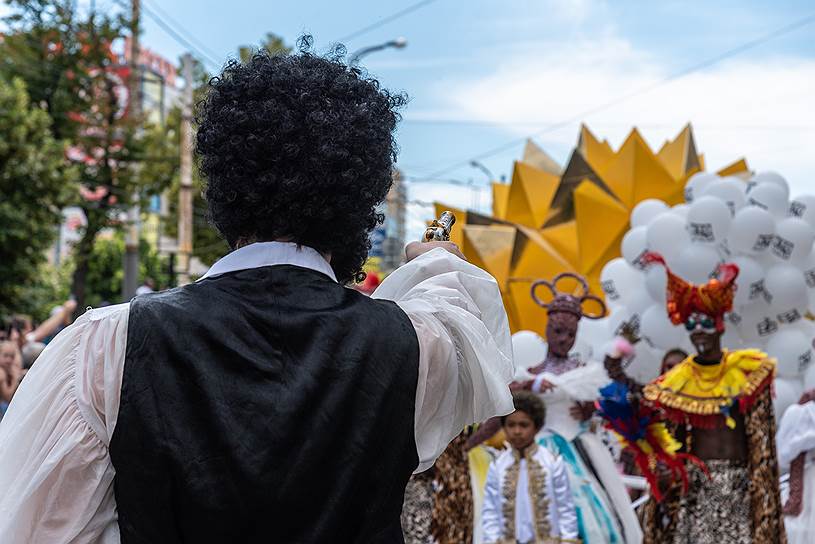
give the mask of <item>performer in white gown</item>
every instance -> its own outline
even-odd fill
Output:
[[[601,430],[589,422],[600,388],[611,382],[600,362],[582,362],[568,355],[574,344],[579,319],[584,317],[599,318],[605,314],[605,307],[602,301],[588,292],[588,287],[583,278],[569,273],[557,276],[552,282],[540,281],[533,286],[533,299],[548,311],[547,338],[548,349],[546,358],[541,364],[529,369],[523,386],[540,393],[547,407],[547,423],[539,438],[540,442],[553,452],[562,456],[567,465],[576,507],[581,538],[587,543],[618,543],[637,544],[643,539],[640,525],[631,506],[630,498],[614,460],[598,434]],[[577,282],[582,290],[579,296],[558,292],[558,284],[567,279]],[[535,295],[538,287],[545,287],[550,293],[549,301],[545,302]],[[597,312],[587,312],[583,308],[592,304],[598,307]]]
[[[804,393],[797,405],[790,406],[782,416],[776,437],[780,467],[790,469],[789,488],[789,496],[784,507],[784,519],[787,535],[788,544],[810,544],[815,542],[815,389]]]
[[[212,83],[200,113],[197,144],[211,218],[234,251],[218,261],[200,281],[165,292],[140,295],[128,303],[87,312],[51,342],[21,384],[0,427],[0,544],[241,542],[340,542],[389,543],[402,541],[400,514],[405,485],[411,473],[427,469],[466,425],[513,411],[508,385],[513,375],[509,329],[496,280],[465,260],[450,242],[409,245],[406,264],[390,275],[370,298],[347,287],[360,273],[370,247],[369,234],[381,218],[377,211],[392,183],[396,108],[405,101],[341,62],[341,54],[323,58],[308,51],[307,39],[299,52],[288,55],[257,54],[246,63],[232,62]]]

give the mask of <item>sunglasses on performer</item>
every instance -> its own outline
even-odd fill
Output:
[[[707,316],[692,316],[687,319],[685,323],[685,327],[687,331],[694,331],[698,327],[704,330],[715,330],[716,323],[713,319]]]

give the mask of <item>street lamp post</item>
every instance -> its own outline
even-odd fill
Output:
[[[470,160],[470,166],[479,170],[483,172],[488,178],[488,182],[494,182],[495,178],[491,171],[482,163],[476,160]]]
[[[403,37],[400,37],[393,40],[380,44],[363,48],[358,50],[349,57],[348,65],[351,67],[357,66],[362,57],[374,52],[389,48],[401,49],[407,46],[407,39]]]

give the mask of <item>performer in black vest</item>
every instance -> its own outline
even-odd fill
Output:
[[[305,42],[297,54],[273,56],[261,52],[245,63],[231,62],[213,82],[199,110],[197,147],[211,221],[234,249],[195,283],[164,292],[138,296],[129,303],[87,312],[48,346],[21,385],[0,428],[0,542],[7,544],[119,542],[130,543],[390,543],[402,541],[399,517],[405,485],[411,473],[427,469],[463,427],[513,410],[507,385],[512,377],[510,335],[497,284],[491,276],[462,259],[457,247],[447,242],[408,245],[407,264],[392,273],[370,298],[345,286],[358,277],[370,246],[369,233],[383,218],[375,211],[390,189],[396,149],[393,134],[404,97],[380,88],[378,82],[344,65],[339,55],[316,56]]]

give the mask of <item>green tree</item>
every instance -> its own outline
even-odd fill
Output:
[[[150,168],[140,168],[144,159],[145,130],[140,119],[128,114],[127,69],[113,52],[111,44],[128,34],[129,21],[120,15],[90,13],[86,15],[78,13],[74,0],[9,0],[13,12],[6,20],[9,30],[0,49],[0,74],[23,78],[30,90],[32,102],[41,105],[52,116],[54,136],[71,144],[66,157],[78,168],[81,187],[73,202],[82,209],[86,219],[81,238],[74,248],[74,269],[71,288],[80,308],[84,307],[90,260],[98,234],[108,228],[121,228],[120,218],[136,196],[146,199],[168,185],[170,179],[156,179]]]
[[[240,46],[238,50],[240,58],[242,62],[247,62],[254,54],[260,50],[265,50],[272,55],[291,53],[292,48],[286,45],[283,38],[273,33],[267,33],[264,39],[260,41],[258,46]]]
[[[0,279],[0,315],[32,310],[31,290],[40,280],[46,249],[54,242],[61,219],[61,208],[67,204],[75,192],[76,169],[64,161],[64,145],[54,138],[51,131],[51,119],[44,110],[32,104],[23,81],[19,77],[7,82],[0,74]]]
[[[90,265],[87,280],[86,305],[97,307],[103,303],[116,303],[121,302],[122,285],[124,273],[122,265],[125,249],[123,234],[118,231],[112,238],[103,237],[97,238],[93,250],[89,256]],[[140,276],[144,278],[151,278],[155,281],[157,288],[166,287],[170,281],[166,259],[160,256],[145,240],[141,240],[139,246],[140,262]]]

